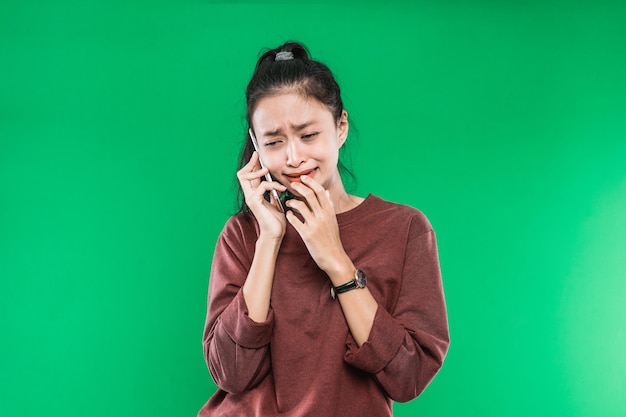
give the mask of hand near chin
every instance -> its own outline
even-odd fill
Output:
[[[296,182],[291,185],[297,193],[301,195],[303,199],[292,199],[286,202],[287,206],[296,211],[302,216],[302,221],[291,211],[287,211],[287,219],[300,235],[311,255],[319,267],[330,275],[347,259],[340,237],[334,205],[330,197],[329,192],[313,179],[303,175],[301,184]]]
[[[272,197],[269,202],[265,199],[265,195],[268,191],[275,190],[279,193],[286,191],[286,187],[279,183],[274,181],[262,181],[261,178],[269,171],[265,168],[261,168],[258,154],[254,152],[249,162],[237,172],[237,176],[245,196],[245,201],[259,223],[260,231],[260,237],[265,237],[271,239],[281,239],[284,235],[286,227],[286,220],[284,215],[281,210],[277,207],[277,203]]]

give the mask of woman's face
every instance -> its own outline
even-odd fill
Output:
[[[339,149],[346,140],[348,129],[347,114],[344,109],[341,119],[337,122],[328,108],[313,98],[305,98],[296,93],[286,93],[264,98],[259,101],[252,117],[252,125],[258,140],[261,158],[275,179],[287,187],[292,193],[297,194],[290,185],[294,182],[300,182],[300,175],[306,175],[313,178],[332,194],[338,187],[343,188],[337,166]]]

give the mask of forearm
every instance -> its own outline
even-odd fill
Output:
[[[351,333],[355,341],[360,348],[369,338],[373,324],[378,305],[368,289],[364,288],[351,291],[337,295],[347,323]]]
[[[268,294],[271,287],[275,257],[270,253],[277,253],[278,243],[275,250],[269,251],[265,240],[260,238],[255,227],[255,217],[242,215],[231,218],[220,235],[215,250],[210,276],[207,315],[203,337],[204,354],[211,373],[215,381],[221,389],[234,393],[244,391],[257,384],[266,376],[270,369],[269,350],[273,326],[273,314],[269,306],[269,295],[266,296],[265,311],[262,318],[254,321],[255,313],[249,314],[248,303],[254,308],[257,290],[254,286],[263,281],[257,278],[270,277],[265,279]],[[253,294],[247,302],[244,297],[244,287]],[[260,262],[272,258],[272,262],[267,266]]]
[[[336,295],[341,305],[346,322],[355,341],[360,348],[369,338],[378,306],[378,304],[370,292],[367,288],[362,288],[349,291]],[[327,273],[334,287],[344,284],[354,277],[356,269],[350,259],[346,256],[343,260],[337,263],[333,269],[329,269]]]
[[[276,260],[280,246],[281,240],[271,239],[267,239],[261,236],[256,242],[255,251],[252,263],[245,282],[242,289],[249,316],[254,322],[265,322],[268,316],[270,307],[270,301]]]
[[[397,279],[402,284],[393,303],[381,304],[376,314],[368,342],[358,348],[356,341],[347,340],[349,348],[345,358],[348,363],[374,375],[390,397],[396,401],[408,401],[422,392],[441,367],[447,352],[450,340],[447,321],[447,315],[434,234],[432,230],[408,239],[406,252],[414,256],[405,257],[402,273]],[[384,287],[370,286],[370,290],[377,296]],[[374,284],[377,275],[373,274],[370,281]],[[386,300],[382,293],[380,300]]]

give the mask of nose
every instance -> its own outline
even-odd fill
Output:
[[[300,144],[298,140],[292,139],[288,141],[287,150],[287,165],[293,167],[298,167],[304,160],[303,151]]]

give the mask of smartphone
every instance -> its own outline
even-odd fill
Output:
[[[253,144],[254,148],[259,156],[259,161],[262,168],[265,168],[259,149],[259,146],[256,138],[251,128],[249,130],[249,135]],[[284,213],[285,211],[277,191],[275,189],[270,191],[271,196],[277,201],[279,209]],[[269,172],[265,176],[265,180],[272,182],[273,180]]]

